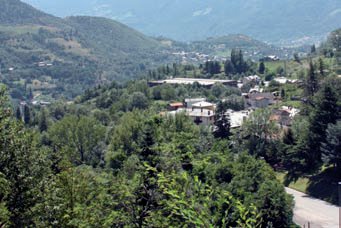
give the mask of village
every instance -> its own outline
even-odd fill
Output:
[[[254,86],[246,93],[242,93],[241,96],[244,102],[244,110],[237,111],[230,109],[226,110],[225,115],[229,118],[231,130],[240,128],[253,112],[258,109],[271,108],[272,112],[270,117],[270,121],[274,121],[279,127],[284,128],[290,127],[295,116],[299,114],[300,110],[289,106],[281,105],[281,99],[278,91],[274,92],[264,92],[264,90],[261,86],[261,78],[256,75],[251,75],[253,76],[244,77],[242,81],[192,78],[174,78],[156,81],[151,81],[148,83],[151,87],[164,84],[177,85],[190,85],[197,83],[201,86],[210,88],[217,83],[221,83],[222,85],[240,88],[247,83],[252,82]],[[189,117],[198,125],[210,127],[214,126],[216,115],[217,102],[210,102],[206,97],[196,97],[194,98],[187,98],[182,101],[170,102],[168,105],[168,110],[161,113],[164,116],[174,116],[177,114],[184,114]],[[288,83],[293,84],[298,84],[302,82],[298,80],[292,80],[282,77],[274,79],[279,83],[284,84]],[[223,98],[220,102],[225,102]],[[268,86],[268,82],[264,86]]]

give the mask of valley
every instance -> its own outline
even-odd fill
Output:
[[[208,4],[219,4],[216,0],[197,3],[192,16],[209,19],[182,23],[189,29],[178,27],[175,22],[183,20],[182,13],[191,12],[188,5],[193,0],[183,1],[108,2],[104,0],[79,2],[43,1],[50,11],[55,10],[60,17],[45,13],[19,0],[0,0],[0,227],[197,227],[294,228],[307,226],[325,227],[336,226],[337,207],[340,195],[338,191],[341,169],[341,29],[324,30],[335,26],[334,19],[338,17],[338,1],[329,0],[315,12],[317,1],[303,1],[295,5],[289,0],[277,2],[262,0],[231,1],[220,9],[231,13],[229,20]],[[114,6],[124,13],[134,2],[143,9],[143,18],[158,18],[160,13],[167,12],[161,20],[150,24],[156,26],[171,14],[174,20],[165,27],[173,36],[154,36],[146,35],[112,18],[123,20],[110,8]],[[256,15],[254,22],[271,19],[278,23],[279,33],[267,26],[255,33],[254,23],[245,23],[246,18],[238,18],[233,10],[247,10],[249,15]],[[327,36],[316,44],[310,39],[296,43],[294,30],[301,27],[301,33],[312,31],[309,35]],[[285,29],[281,26],[282,18],[274,19],[268,12],[277,9],[282,9],[276,16],[291,12],[284,24],[298,22]],[[96,7],[92,16],[72,16],[73,6],[81,13]],[[318,31],[306,24],[312,17],[325,18],[317,25]],[[295,20],[303,6],[309,11],[300,17],[304,22]],[[210,27],[210,33],[204,28],[218,19],[222,24]],[[276,40],[283,46],[261,41],[268,39]],[[129,22],[137,12],[124,15]],[[137,27],[146,20],[131,22]],[[235,30],[231,23],[239,28],[237,33],[225,32]],[[196,41],[187,41],[197,36],[203,38]],[[29,0],[38,4],[42,0]],[[192,32],[201,28],[201,33]],[[229,30],[220,30],[221,26]]]

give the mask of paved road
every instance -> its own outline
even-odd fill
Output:
[[[339,225],[339,208],[326,202],[309,196],[300,192],[293,190],[289,188],[286,188],[286,192],[294,196],[295,202],[294,215],[294,219],[295,223],[303,227],[305,225],[306,228],[308,227],[308,222],[310,222],[310,228],[341,228]]]

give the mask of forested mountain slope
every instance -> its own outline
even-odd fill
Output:
[[[276,43],[283,41],[301,40],[306,41],[307,37],[319,39],[324,36],[330,31],[339,27],[341,19],[341,2],[338,0],[286,0],[279,1],[267,0],[248,0],[244,1],[234,0],[227,1],[221,0],[200,1],[194,0],[188,0],[184,1],[176,0],[146,0],[142,1],[138,0],[123,1],[115,0],[99,0],[95,1],[89,0],[77,0],[72,2],[64,0],[57,1],[37,0],[25,0],[35,6],[60,16],[67,16],[77,14],[103,16],[110,18],[116,19],[145,33],[152,35],[162,35],[178,40],[200,40],[212,36],[241,33],[263,40],[267,40]]]
[[[32,90],[39,90],[44,94],[50,94],[54,97],[62,95],[72,97],[81,93],[84,89],[99,83],[104,83],[114,79],[125,80],[136,77],[147,68],[162,63],[168,57],[160,52],[163,47],[160,43],[120,23],[108,19],[91,17],[73,17],[62,19],[41,12],[28,5],[17,0],[1,0],[0,23],[0,61],[2,82],[15,89],[12,93],[13,97],[20,99],[30,94]]]

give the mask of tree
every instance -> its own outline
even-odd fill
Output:
[[[294,204],[293,201],[292,196],[287,195],[282,184],[276,181],[270,180],[265,180],[260,186],[255,198],[256,198],[255,204],[258,209],[263,216],[262,227],[290,227],[292,224],[293,213],[292,209]]]
[[[20,107],[19,105],[16,110],[16,116],[17,120],[22,121],[22,117]]]
[[[170,101],[176,99],[176,92],[173,86],[172,86],[168,84],[164,84],[166,85],[161,85],[160,90],[160,95],[162,100]]]
[[[318,80],[315,71],[315,67],[312,61],[313,60],[310,60],[308,73],[306,81],[305,90],[307,96],[314,96],[315,94],[318,90]]]
[[[311,47],[311,54],[316,54],[316,47],[314,43]]]
[[[33,217],[32,209],[41,198],[40,188],[45,176],[48,172],[43,151],[38,150],[34,139],[34,135],[25,129],[21,122],[12,119],[12,114],[7,105],[8,101],[5,95],[5,90],[1,87],[0,92],[0,173],[0,217],[5,219],[8,218],[8,223],[3,224],[4,221],[0,221],[1,226],[27,227],[32,225]]]
[[[292,220],[293,214],[292,210],[293,206],[293,202],[292,198],[287,196],[285,192],[284,186],[277,181],[275,174],[271,167],[262,160],[256,159],[252,156],[243,153],[242,152],[234,162],[233,174],[234,176],[228,187],[232,194],[239,199],[244,200],[244,204],[247,205],[254,204],[261,214],[262,219],[261,222],[261,227],[290,227]]]
[[[236,74],[234,73],[236,72],[233,64],[230,60],[226,60],[226,62],[224,64],[224,71],[226,76],[227,74],[227,76],[232,74]]]
[[[324,72],[325,68],[324,63],[322,58],[319,58],[318,62],[319,60],[319,69],[320,75],[324,76],[325,73]]]
[[[257,71],[261,74],[264,74],[265,72],[265,66],[264,62],[260,62],[259,66],[259,70]]]
[[[308,150],[309,154],[309,159],[308,164],[310,164],[312,168],[316,167],[321,161],[321,148],[322,144],[326,142],[326,131],[328,127],[328,124],[335,124],[339,116],[338,110],[337,99],[335,94],[333,90],[327,85],[322,88],[320,95],[319,94],[317,103],[310,120],[309,133],[307,145]]]
[[[214,137],[216,138],[223,139],[227,139],[230,135],[230,122],[229,117],[226,113],[226,109],[223,104],[222,102],[219,102],[217,106],[215,117],[215,123],[214,121],[215,128],[213,132]]]
[[[30,112],[30,108],[26,105],[24,107],[24,123],[26,124],[30,124],[31,117],[30,114],[31,116]]]
[[[0,174],[0,227],[5,227],[5,225],[9,225],[9,221],[10,213],[7,207],[6,203],[6,199],[9,193],[10,188],[9,187],[9,183],[6,179],[5,175],[1,173]]]
[[[327,129],[326,132],[326,142],[322,143],[322,147],[321,148],[323,155],[323,160],[328,164],[334,165],[339,171],[340,173],[341,169],[341,121],[337,121],[337,123],[335,124],[329,124]]]
[[[249,153],[258,157],[262,157],[271,164],[277,163],[279,158],[276,153],[276,150],[274,150],[274,146],[276,143],[276,137],[278,134],[278,128],[275,122],[270,120],[271,114],[271,110],[267,109],[259,109],[252,113],[247,121],[243,123],[242,130],[242,137],[245,138],[244,144],[245,148]]]
[[[49,128],[48,133],[49,138],[52,142],[53,147],[57,150],[56,153],[60,153],[65,152],[67,157],[69,161],[77,165],[85,164],[94,166],[94,167],[98,166],[103,158],[103,142],[105,138],[105,130],[104,126],[100,124],[97,120],[91,117],[87,117],[83,116],[79,117],[73,116],[67,116],[60,121],[56,123]],[[61,157],[65,155],[60,154]]]
[[[212,87],[211,89],[212,95],[219,99],[223,94],[226,88],[223,84],[219,83],[215,83]]]
[[[301,64],[301,61],[299,56],[298,53],[294,53],[294,59],[296,62]]]
[[[247,62],[244,61],[243,53],[242,50],[235,50],[234,48],[231,52],[231,61],[229,61],[229,60],[225,62],[225,75],[226,73],[230,74],[234,74],[239,73],[239,74],[244,73],[248,71],[248,66]]]
[[[341,41],[341,29],[339,29],[337,30],[332,32],[330,36],[329,35],[329,40],[330,42],[336,50],[335,49],[335,54],[334,54],[339,68],[337,73],[341,74]]]
[[[42,109],[41,112],[38,124],[40,132],[43,132],[47,130],[48,128],[48,124],[46,114],[46,110],[44,109]]]
[[[164,226],[169,227],[250,227],[261,227],[260,222],[261,218],[256,208],[253,204],[249,205],[244,205],[235,197],[228,192],[218,187],[214,189],[207,183],[201,182],[197,176],[192,177],[186,172],[182,174],[171,173],[169,174],[162,173],[158,174],[158,184],[165,198],[160,201],[161,205],[159,210],[155,212],[151,222],[156,227],[160,227]]]
[[[281,90],[281,94],[280,94],[282,99],[286,98],[285,97],[285,91],[283,87]]]
[[[135,92],[131,95],[130,100],[130,110],[133,110],[134,108],[139,109],[146,109],[148,106],[148,100],[146,96],[141,92]]]

